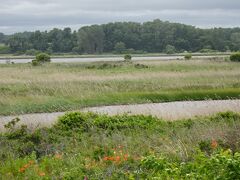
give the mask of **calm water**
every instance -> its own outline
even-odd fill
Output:
[[[52,58],[51,61],[55,63],[69,63],[86,62],[92,62],[109,61],[122,61],[123,59],[123,57],[105,57],[103,58]],[[148,60],[170,60],[183,59],[183,56],[163,56],[159,57],[133,57],[133,60],[137,61]],[[0,59],[0,64],[12,63],[28,63],[32,61],[32,59]],[[208,58],[212,58],[215,56],[194,56],[194,58],[199,58],[204,59]]]

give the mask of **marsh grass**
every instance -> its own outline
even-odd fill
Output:
[[[48,112],[72,110],[76,110],[83,107],[119,104],[127,104],[189,100],[222,99],[239,98],[240,90],[240,64],[231,62],[199,60],[192,60],[188,61],[144,61],[140,63],[107,62],[67,64],[47,64],[40,67],[33,67],[29,64],[0,65],[0,115],[18,114],[38,112]]]

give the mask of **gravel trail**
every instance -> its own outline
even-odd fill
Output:
[[[236,112],[240,112],[240,100],[212,100],[208,101],[185,101],[179,102],[157,103],[148,104],[128,105],[122,105],[110,106],[87,108],[80,110],[83,111],[88,111],[112,115],[128,113],[129,114],[140,114],[151,115],[171,121],[186,118],[190,118],[196,116],[205,116],[214,114],[220,112],[231,111]],[[19,125],[24,124],[31,128],[45,127],[49,127],[57,121],[58,117],[63,115],[67,112],[58,112],[54,113],[44,113],[28,114],[16,116],[0,116],[0,131],[4,131],[4,125],[13,119],[17,117],[21,118]]]

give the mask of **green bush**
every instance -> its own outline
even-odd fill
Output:
[[[144,69],[149,68],[149,66],[142,64],[135,64],[134,67],[138,69]]]
[[[192,57],[192,55],[190,54],[186,54],[184,57],[185,60],[190,60]]]
[[[230,60],[236,62],[240,62],[240,52],[233,54],[230,56]]]
[[[62,130],[68,131],[70,130],[85,131],[89,130],[87,129],[92,126],[91,123],[92,119],[98,115],[92,113],[88,113],[74,112],[72,113],[68,113],[63,116],[59,118],[58,123],[55,125]]]
[[[43,63],[50,62],[51,61],[51,57],[47,54],[45,53],[41,53],[37,55],[36,54],[36,59],[39,63]]]
[[[41,64],[36,60],[32,60],[32,64],[33,66],[37,66]]]
[[[130,54],[126,54],[124,57],[124,60],[127,61],[131,61],[132,57]]]
[[[37,66],[48,62],[51,62],[51,58],[50,55],[49,55],[45,53],[39,53],[41,54],[37,54],[35,59],[33,61],[32,59],[32,64],[33,66]]]

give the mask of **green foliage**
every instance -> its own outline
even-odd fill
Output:
[[[70,28],[60,29],[55,28],[48,32],[42,32],[38,31],[32,32],[17,33],[13,35],[7,36],[1,33],[0,36],[0,43],[8,44],[12,53],[20,52],[24,53],[28,50],[35,49],[42,52],[55,53],[69,53],[71,52],[79,54],[90,53],[92,54],[105,52],[130,53],[128,54],[150,52],[165,52],[170,54],[187,51],[209,53],[219,51],[224,51],[228,50],[233,51],[238,51],[240,46],[240,32],[239,28],[227,28],[201,29],[186,25],[175,23],[165,22],[157,19],[153,21],[143,23],[127,22],[119,22],[100,25],[95,25],[82,27],[77,31],[72,31]]]
[[[40,62],[38,63],[44,63],[52,61],[51,60],[51,58],[48,54],[44,53],[39,53],[41,54],[37,54],[36,57],[36,61]]]
[[[121,54],[122,53],[126,50],[126,48],[125,43],[121,42],[119,42],[115,44],[114,49],[116,52]]]
[[[32,64],[33,66],[37,66],[41,64],[36,60],[32,60]]]
[[[0,44],[0,54],[6,54],[10,53],[10,47],[3,44]]]
[[[130,54],[126,54],[124,57],[124,60],[127,61],[131,61],[132,57]]]
[[[192,55],[190,54],[186,54],[184,57],[185,60],[190,60],[192,57]]]
[[[36,55],[41,53],[42,52],[34,49],[29,49],[31,50],[27,50],[25,54],[28,55],[32,56],[36,56]]]
[[[87,131],[91,126],[91,122],[93,118],[97,116],[96,114],[88,113],[72,112],[74,113],[68,113],[65,115],[59,118],[59,120],[57,126],[59,128],[66,131],[72,130],[76,130]]]
[[[240,154],[236,152],[233,156],[230,150],[227,151],[222,151],[212,154],[210,158],[199,152],[195,156],[193,161],[185,162],[182,163],[178,162],[172,162],[163,157],[150,156],[146,157],[142,160],[142,167],[148,170],[148,171],[141,175],[146,179],[152,178],[169,179],[199,179],[197,178],[204,179],[240,179]]]
[[[176,51],[175,47],[171,45],[167,45],[165,49],[165,53],[170,54],[174,54]]]
[[[140,128],[146,129],[161,123],[162,122],[157,123],[157,119],[151,116],[145,116],[141,115],[137,116],[129,116],[125,115],[119,116],[115,116],[99,115],[92,113],[88,113],[75,112],[71,113],[68,113],[65,115],[59,118],[59,122],[55,125],[62,130],[66,131],[73,130],[88,131],[90,127],[95,127],[106,130],[119,130],[123,129]]]
[[[15,127],[19,119],[15,119],[7,125],[8,129],[6,133],[0,135],[0,177],[3,179],[53,179],[122,179],[239,179],[240,175],[240,147],[234,151],[221,147],[225,142],[225,135],[229,133],[225,129],[232,131],[237,130],[236,137],[232,143],[238,144],[239,140],[237,135],[239,130],[240,121],[236,120],[234,125],[229,123],[229,119],[239,116],[239,114],[227,112],[219,114],[213,117],[221,116],[225,121],[212,121],[212,117],[201,117],[193,119],[170,122],[164,121],[151,116],[145,116],[141,115],[135,116],[126,115],[116,116],[110,116],[91,113],[72,112],[60,117],[56,125],[50,128],[41,128],[37,130],[31,130],[24,126],[17,128]],[[211,134],[219,138],[213,146],[211,140]],[[215,134],[218,128],[222,129],[220,135]],[[187,158],[182,157],[183,153],[187,154]],[[199,146],[202,151],[198,151]],[[202,138],[198,136],[202,134]]]
[[[50,55],[49,55],[45,53],[39,53],[41,54],[37,54],[35,59],[33,60],[32,61],[32,65],[35,66],[41,65],[48,62],[51,62],[51,58]]]
[[[142,64],[138,64],[140,63],[134,65],[134,67],[138,69],[145,69],[149,68],[149,66]]]
[[[210,49],[201,49],[200,52],[203,53],[211,53],[218,52],[216,50]]]
[[[240,52],[233,54],[230,56],[230,60],[236,62],[240,62]]]

